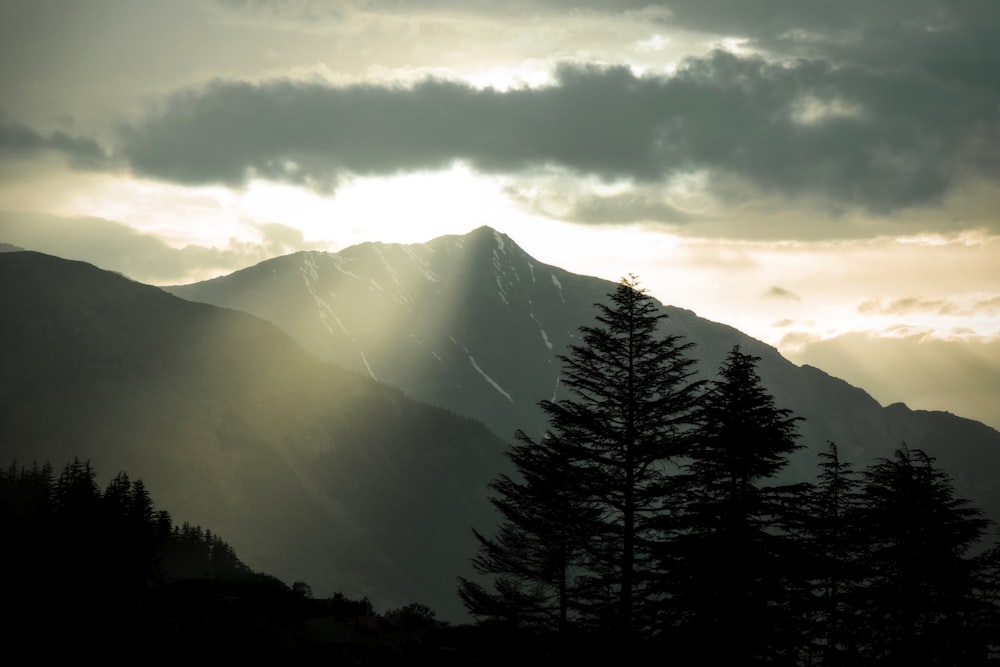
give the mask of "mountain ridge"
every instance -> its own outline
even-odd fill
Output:
[[[506,465],[501,453],[517,428],[536,432],[546,426],[537,401],[561,396],[559,353],[580,342],[579,326],[589,325],[615,283],[537,262],[514,242],[483,227],[472,237],[441,237],[425,244],[361,244],[337,253],[305,252],[279,257],[204,283],[168,288],[148,286],[87,264],[29,252],[0,253],[0,451],[6,459],[65,461],[77,455],[93,459],[99,469],[140,475],[175,518],[209,526],[233,545],[248,564],[290,581],[305,580],[319,592],[339,590],[352,597],[370,595],[379,607],[426,602],[447,620],[464,617],[454,591],[455,576],[467,571],[475,546],[470,526],[488,533],[497,518],[488,504],[488,484]],[[880,406],[866,391],[813,366],[795,366],[770,345],[680,308],[662,305],[664,334],[677,333],[692,341],[700,375],[710,380],[732,344],[761,357],[760,375],[780,406],[805,419],[799,426],[805,448],[794,455],[787,476],[801,480],[816,470],[816,451],[831,439],[858,468],[905,443],[933,455],[955,480],[958,492],[995,518],[1000,517],[1000,433],[985,424],[939,411],[915,411],[901,405]]]
[[[253,315],[185,300],[84,263],[29,252],[0,254],[0,459],[25,463],[86,458],[109,476],[122,469],[141,479],[177,520],[203,525],[223,536],[249,565],[287,581],[305,580],[321,595],[341,591],[352,597],[370,596],[382,609],[419,601],[430,605],[447,619],[464,614],[454,594],[454,576],[469,569],[468,556],[475,544],[468,526],[492,523],[485,487],[502,465],[503,444],[479,422],[415,401],[396,389],[314,358],[277,327]]]
[[[420,244],[367,243],[311,257],[317,261],[309,268],[293,265],[306,260],[299,254],[272,259],[256,265],[258,273],[270,272],[270,280],[247,284],[238,273],[214,279],[210,291],[201,283],[165,288],[178,296],[243,309],[276,323],[317,356],[356,370],[365,371],[419,399],[480,420],[507,442],[518,428],[536,436],[547,426],[538,401],[563,397],[558,356],[576,343],[579,326],[589,325],[616,283],[595,277],[575,274],[534,259],[508,236],[484,225],[465,235],[448,235]],[[816,367],[794,365],[774,347],[725,324],[699,317],[695,312],[655,301],[666,315],[661,331],[679,335],[696,344],[691,356],[697,360],[699,376],[710,380],[733,344],[761,358],[759,372],[778,404],[803,418],[799,429],[805,448],[793,456],[789,476],[806,477],[815,466],[815,456],[828,440],[836,442],[848,460],[861,466],[891,454],[903,441],[941,459],[942,465],[968,461],[967,450],[976,450],[990,469],[1000,470],[1000,432],[984,424],[956,416],[947,428],[934,427],[936,441],[918,427],[938,419],[908,408],[906,413],[880,405],[867,391]],[[955,474],[983,496],[1000,495],[1000,486],[985,479],[985,472],[968,467]],[[293,269],[309,273],[308,297],[280,274]],[[322,326],[323,318],[336,318],[337,328]],[[1000,517],[1000,499],[986,503]],[[321,301],[321,316],[308,312]]]

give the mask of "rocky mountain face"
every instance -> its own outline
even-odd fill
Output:
[[[574,275],[533,260],[508,238],[485,227],[462,237],[443,237],[422,245],[363,244],[337,253],[305,252],[277,258],[219,279],[166,289],[183,298],[246,311],[277,324],[314,355],[398,387],[419,399],[483,421],[500,436],[507,439],[518,428],[535,433],[543,426],[536,402],[558,392],[559,354],[572,340],[580,324],[593,320],[593,302],[604,298],[606,282]]]
[[[248,565],[287,581],[306,581],[319,594],[369,595],[381,611],[417,601],[431,606],[445,619],[464,614],[455,592],[457,574],[468,573],[475,542],[469,527],[491,525],[496,520],[486,498],[486,485],[503,465],[504,444],[478,422],[414,401],[395,388],[314,358],[273,325],[250,315],[187,301],[92,266],[29,252],[0,253],[0,459],[3,465],[50,461],[57,470],[76,456],[90,460],[105,484],[120,470],[143,480],[159,507],[168,510],[176,523],[200,524],[222,536]]]
[[[547,424],[537,404],[541,399],[562,398],[559,355],[578,340],[579,326],[594,324],[595,303],[605,300],[615,284],[597,278],[573,274],[533,259],[508,237],[486,226],[463,236],[448,236],[413,245],[366,243],[335,253],[305,252],[277,258],[215,280],[168,289],[187,299],[243,310],[275,323],[315,355],[398,387],[416,398],[480,420],[509,443],[516,428],[538,436]],[[725,325],[703,319],[690,311],[665,305],[664,333],[677,333],[696,344],[691,356],[699,361],[700,376],[710,380],[733,345],[761,357],[759,373],[779,404],[803,419],[799,428],[804,449],[796,454],[786,476],[792,479],[809,478],[815,469],[817,452],[829,440],[837,443],[844,458],[863,466],[903,444],[928,451],[953,475],[960,490],[994,516],[1000,516],[1000,433],[986,425],[945,413],[910,410],[901,404],[883,407],[865,392],[816,368],[791,364],[774,348]]]

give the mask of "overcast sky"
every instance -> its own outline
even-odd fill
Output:
[[[183,283],[227,273],[273,256],[303,249],[338,250],[363,241],[417,242],[490,224],[542,261],[613,280],[633,272],[656,297],[771,342],[796,363],[810,363],[862,387],[882,402],[946,410],[1000,427],[1000,47],[1000,3],[995,0],[514,0],[88,0],[0,0],[0,242],[84,260],[153,284]]]

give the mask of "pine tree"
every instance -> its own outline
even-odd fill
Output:
[[[473,560],[474,569],[482,575],[498,575],[493,591],[488,591],[480,584],[461,578],[459,593],[466,607],[474,616],[502,620],[515,627],[565,632],[568,624],[574,569],[582,559],[582,538],[589,513],[579,500],[572,466],[565,448],[549,432],[538,444],[521,431],[516,434],[516,443],[507,452],[519,479],[502,474],[489,485],[494,493],[490,500],[502,518],[497,534],[491,539],[474,530],[480,548]]]
[[[493,488],[499,495],[496,504],[505,518],[495,539],[482,540],[477,566],[499,576],[497,583],[509,600],[535,604],[555,590],[561,620],[572,610],[581,622],[627,635],[650,631],[655,604],[661,593],[652,574],[653,550],[661,530],[653,520],[670,506],[667,480],[671,463],[686,453],[701,382],[692,380],[694,361],[685,356],[692,345],[676,335],[660,335],[658,329],[666,316],[632,276],[621,281],[606,303],[597,304],[596,325],[580,327],[582,342],[560,357],[563,367],[562,383],[570,389],[571,399],[540,402],[551,423],[549,436],[537,444],[522,436],[511,454],[522,480],[516,482],[502,477]],[[466,594],[484,592],[466,587]]]
[[[685,498],[684,511],[677,525],[677,534],[666,543],[661,567],[670,571],[673,593],[668,620],[681,643],[695,637],[717,637],[708,647],[688,646],[689,650],[702,652],[708,662],[723,664],[752,664],[760,661],[791,662],[806,630],[801,625],[804,578],[799,571],[805,549],[797,536],[804,485],[775,486],[766,484],[786,465],[788,455],[797,449],[796,419],[788,410],[777,408],[756,372],[758,357],[741,352],[738,346],[731,350],[700,405],[697,441],[681,479]]]
[[[669,474],[679,458],[687,454],[695,411],[702,383],[693,379],[695,361],[687,356],[694,344],[677,335],[662,335],[658,332],[666,315],[633,276],[621,280],[607,304],[598,304],[597,326],[581,327],[583,345],[573,346],[563,358],[564,380],[574,398],[558,402],[542,402],[555,432],[570,445],[587,500],[599,508],[600,516],[589,538],[589,572],[595,607],[590,614],[623,635],[649,632],[654,628],[653,619],[661,591],[654,573],[654,546],[661,540],[657,518],[671,509]]]
[[[811,514],[807,530],[811,548],[811,574],[813,585],[812,627],[811,634],[818,665],[850,665],[858,663],[855,637],[857,621],[852,590],[859,578],[861,554],[859,530],[856,520],[860,500],[858,480],[850,464],[841,460],[837,444],[828,441],[826,450],[819,453],[820,471],[812,493]]]
[[[982,538],[991,522],[966,500],[955,497],[949,475],[934,466],[934,459],[919,450],[911,450],[904,445],[889,459],[881,459],[865,472],[859,523],[865,527],[866,567],[858,593],[861,599],[857,611],[868,634],[861,638],[862,656],[866,664],[976,665],[986,663],[991,634],[997,623],[996,599],[991,590],[987,561],[970,553]]]

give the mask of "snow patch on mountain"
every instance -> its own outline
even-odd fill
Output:
[[[498,289],[498,294],[502,302],[509,305],[509,301],[506,295],[506,292],[502,283],[498,275],[495,279]]]
[[[428,268],[429,263],[418,256],[411,246],[401,246],[401,248],[406,255],[410,257],[426,280],[436,283],[440,282],[439,278],[433,271]],[[428,246],[424,246],[427,251],[433,253],[434,249]]]
[[[559,292],[560,298],[565,305],[566,301],[563,292],[563,287],[556,275],[553,273],[550,274],[552,282]]]
[[[492,387],[506,398],[510,403],[514,404],[515,402],[510,393],[505,390],[480,367],[473,356],[466,347],[458,344],[453,337],[449,336],[452,342],[461,347],[465,352],[472,366]]]
[[[360,355],[363,362],[369,374],[373,380],[377,381],[377,378],[374,373],[371,367],[363,350],[359,350]]]
[[[377,380],[364,352],[358,342],[335,313],[332,308],[314,289],[314,283],[320,279],[315,259],[311,254],[306,254],[303,264],[300,268],[307,290],[313,298],[318,308],[319,319],[330,334],[335,332],[327,320],[328,317],[333,319],[341,330],[355,346],[367,371],[373,380]]]
[[[338,253],[318,253],[312,252],[307,254],[307,261],[311,260],[314,267],[318,267],[313,256],[320,254],[323,256],[326,262],[331,264],[337,271],[355,279],[362,283],[366,283],[365,279],[346,268],[346,266],[351,260]],[[315,278],[318,279],[318,271]]]
[[[548,349],[551,350],[555,347],[551,342],[545,330],[541,324],[537,319],[533,313],[529,313],[530,317],[536,324],[539,328],[540,333],[543,340]]]
[[[305,253],[302,270],[303,276],[306,281],[307,287],[319,280],[319,276],[318,269],[314,255],[311,253]]]
[[[374,245],[373,248],[387,272],[397,286],[402,286],[402,282],[398,274],[385,257],[378,245]]]
[[[493,230],[493,234],[497,244],[499,250],[504,251],[505,247],[505,241],[503,236],[498,230]]]

